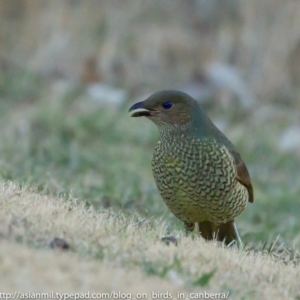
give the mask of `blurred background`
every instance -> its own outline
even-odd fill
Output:
[[[222,1],[212,0],[118,1],[74,0],[54,1],[24,0],[0,0],[0,173],[3,179],[35,186],[42,193],[53,193],[67,198],[71,195],[98,209],[120,209],[129,214],[138,213],[144,218],[162,218],[171,229],[182,228],[179,222],[168,212],[155,187],[150,164],[153,150],[158,138],[157,128],[147,120],[130,119],[127,112],[130,105],[161,89],[180,89],[195,97],[205,108],[215,123],[231,140],[241,153],[248,167],[254,184],[255,202],[249,205],[237,221],[244,241],[251,243],[266,242],[276,239],[292,247],[300,243],[300,167],[300,2],[291,0],[228,0]]]

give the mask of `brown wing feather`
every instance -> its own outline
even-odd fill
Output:
[[[241,158],[240,154],[238,152],[233,145],[227,138],[212,122],[208,117],[207,121],[213,134],[216,138],[214,139],[218,142],[225,145],[231,154],[233,156],[235,165],[237,170],[237,175],[236,179],[242,184],[246,187],[249,194],[249,202],[253,203],[254,199],[254,196],[253,189],[249,173],[245,164]]]
[[[249,173],[245,164],[238,153],[234,151],[232,151],[232,154],[234,158],[236,167],[237,169],[237,175],[236,179],[247,188],[249,195],[249,202],[253,203],[254,200],[253,189]]]

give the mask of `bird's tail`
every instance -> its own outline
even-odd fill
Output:
[[[216,224],[212,222],[208,221],[200,222],[198,223],[200,235],[207,240],[211,240],[215,239],[215,240],[223,242],[224,241],[226,245],[230,244],[231,242],[235,241],[240,245],[242,245],[242,243],[237,230],[234,220],[221,224]]]

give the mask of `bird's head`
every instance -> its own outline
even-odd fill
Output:
[[[179,91],[169,90],[165,91],[161,91],[153,94],[150,97],[143,101],[135,104],[129,109],[129,113],[130,112],[137,109],[144,109],[141,111],[135,112],[130,116],[135,117],[140,117],[144,116],[148,118],[158,125],[159,127],[165,125],[184,125],[190,122],[193,118],[193,116],[199,115],[200,108],[197,102],[191,97],[185,93]]]

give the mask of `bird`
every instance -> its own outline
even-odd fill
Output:
[[[216,240],[228,245],[236,244],[241,248],[243,245],[234,220],[244,209],[249,201],[251,204],[254,200],[253,188],[248,170],[238,151],[225,135],[216,127],[202,107],[194,98],[183,92],[175,90],[163,90],[153,94],[143,101],[136,103],[130,107],[129,112],[135,111],[130,117],[146,117],[157,125],[160,138],[154,150],[152,161],[152,170],[155,182],[159,192],[168,208],[177,218],[183,222],[187,234],[197,228],[200,234],[205,240]],[[144,110],[134,111],[138,109]]]

